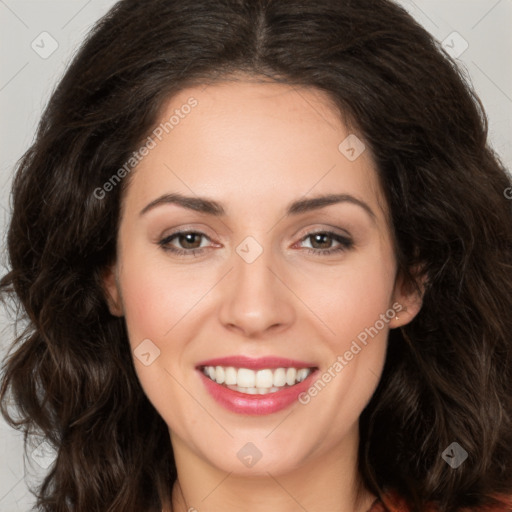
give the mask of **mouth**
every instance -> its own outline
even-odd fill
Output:
[[[200,368],[204,375],[217,384],[237,392],[249,395],[264,395],[278,392],[284,389],[290,388],[303,381],[317,368],[315,367],[306,368],[282,367],[276,369],[266,368],[258,370],[254,370],[247,368],[237,368],[230,366],[222,366],[204,366]]]
[[[318,367],[310,363],[280,358],[269,357],[257,359],[251,359],[240,356],[232,358],[216,359],[201,363],[196,368],[209,394],[221,405],[228,410],[239,414],[262,415],[274,413],[291,406],[302,392],[306,391],[313,381],[318,371]]]

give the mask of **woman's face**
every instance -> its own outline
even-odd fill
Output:
[[[378,383],[385,358],[388,330],[408,322],[420,307],[395,284],[396,266],[384,200],[369,150],[344,126],[322,92],[272,83],[227,82],[182,91],[169,102],[142,160],[132,172],[124,201],[118,237],[118,261],[106,281],[113,313],[125,316],[136,371],[146,394],[169,427],[177,461],[184,454],[223,471],[244,474],[277,474],[330,457],[355,456],[358,419]],[[328,202],[314,201],[321,196],[330,196]]]

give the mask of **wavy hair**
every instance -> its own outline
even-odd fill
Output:
[[[3,415],[10,424],[26,433],[37,428],[55,448],[58,456],[37,492],[37,508],[46,512],[123,512],[158,511],[170,498],[170,484],[176,480],[176,469],[167,426],[145,396],[133,366],[124,320],[110,315],[102,287],[102,272],[116,258],[116,237],[123,194],[129,176],[104,199],[94,192],[112,177],[155,126],[166,100],[189,85],[215,83],[240,73],[327,92],[342,119],[351,125],[372,151],[380,181],[390,208],[399,272],[410,286],[417,286],[418,271],[426,278],[422,310],[408,326],[390,331],[385,370],[375,393],[360,417],[359,468],[365,485],[378,496],[393,488],[421,511],[432,500],[444,511],[491,504],[496,493],[512,494],[512,203],[504,197],[512,181],[487,142],[487,123],[483,108],[464,75],[433,38],[400,7],[386,0],[121,0],[92,29],[52,95],[40,121],[34,143],[18,163],[12,189],[13,213],[8,232],[9,268],[0,283],[1,297],[17,304],[16,319],[23,319],[26,327],[12,343],[3,367],[0,395]],[[468,460],[454,471],[440,455],[455,440],[468,452]],[[17,419],[8,411],[7,396],[16,402]]]

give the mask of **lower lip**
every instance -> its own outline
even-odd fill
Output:
[[[291,387],[283,388],[282,390],[262,395],[251,395],[232,390],[215,382],[209,378],[199,369],[198,371],[207,390],[214,399],[222,406],[231,411],[239,414],[256,415],[264,415],[274,413],[282,410],[288,407],[297,400],[299,395],[310,387],[312,381],[318,370],[312,371],[308,377],[303,381]]]

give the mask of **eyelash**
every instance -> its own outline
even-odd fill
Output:
[[[340,244],[338,248],[322,250],[323,249],[318,249],[306,248],[307,252],[317,255],[326,256],[336,253],[339,253],[351,249],[354,245],[352,240],[348,238],[331,231],[317,231],[309,233],[301,239],[301,242],[315,235],[319,235],[320,234],[328,236]],[[196,256],[203,252],[205,248],[188,249],[181,249],[173,247],[169,245],[172,240],[181,235],[192,234],[199,235],[209,239],[209,237],[203,233],[198,231],[178,231],[171,234],[162,239],[157,243],[166,251],[171,252],[179,256]]]

